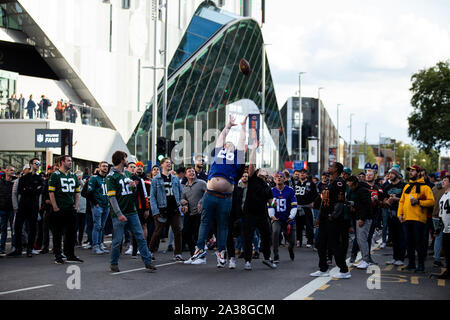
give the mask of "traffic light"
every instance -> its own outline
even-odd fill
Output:
[[[167,156],[167,138],[163,137],[158,137],[157,140],[157,160],[160,161]]]
[[[176,142],[171,140],[167,140],[167,152],[168,156],[172,158],[171,153],[172,155],[172,150],[173,150],[176,144]]]

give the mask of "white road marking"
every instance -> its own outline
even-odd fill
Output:
[[[283,299],[284,300],[304,300],[309,297],[315,292],[328,283],[339,271],[339,267],[334,267],[330,272],[330,276],[326,277],[319,277],[313,280]],[[359,251],[357,256],[356,261],[361,259],[361,254]],[[346,261],[347,265],[350,267],[352,264],[349,263],[350,259],[349,257]],[[377,243],[377,247],[381,244]]]
[[[44,285],[32,287],[20,289],[3,292],[0,292],[0,295],[4,295],[12,293],[20,292],[25,291],[37,289],[48,287],[50,287],[54,285],[52,284],[46,284],[48,285]]]
[[[141,268],[129,270],[113,273],[111,273],[111,275],[115,275],[127,273],[138,271],[144,270],[147,268],[143,267],[145,268]],[[156,265],[157,269],[159,267],[170,265],[171,265],[179,263],[177,260],[176,262],[172,262],[164,264]]]

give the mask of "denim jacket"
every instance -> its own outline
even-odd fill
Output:
[[[153,217],[154,216],[160,213],[159,208],[167,208],[167,202],[163,178],[160,173],[151,181],[150,202]],[[171,174],[173,192],[178,206],[180,206],[180,203],[183,189],[179,180],[176,176]]]

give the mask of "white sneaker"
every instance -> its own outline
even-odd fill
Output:
[[[205,243],[204,250],[207,251],[208,249],[208,247]]]
[[[370,264],[363,260],[355,267],[358,269],[367,269],[369,265]]]
[[[349,270],[347,273],[342,273],[340,272],[334,276],[334,278],[341,279],[347,279],[351,278],[351,275]]]
[[[34,249],[32,251],[33,256],[34,255],[38,255],[39,253],[40,252]]]
[[[236,265],[235,258],[233,257],[229,259],[229,269],[235,269],[236,267]]]
[[[404,264],[404,262],[400,260],[398,260],[394,262],[394,265],[399,266],[403,266]]]
[[[392,260],[385,261],[387,262],[384,264],[388,265],[392,265],[395,264],[396,260],[392,259]]]
[[[206,264],[206,257],[202,257],[204,258],[198,258],[191,262],[191,264],[195,265]]]
[[[197,260],[195,259],[206,257],[207,253],[207,251],[205,250],[199,249],[196,247],[195,246],[195,251],[193,256],[191,257],[192,261]]]
[[[225,267],[226,263],[225,254],[225,250],[221,251],[217,251],[216,253],[217,261],[217,266],[218,268],[222,268]]]
[[[182,263],[187,264],[192,264],[193,261],[192,258],[190,258],[186,260]]]
[[[312,248],[312,245],[311,244],[307,244],[306,247],[307,248]]]
[[[326,277],[330,276],[329,271],[323,272],[319,270],[315,272],[310,274],[310,276],[315,277]]]
[[[133,250],[133,246],[131,244],[128,249],[124,254],[127,255],[131,255]]]
[[[353,264],[353,266],[357,267],[362,261],[363,260],[358,260],[359,261],[355,261]]]
[[[89,243],[87,244],[82,248],[87,249],[89,249],[87,250],[92,249],[92,245]]]
[[[246,262],[245,265],[244,269],[247,270],[252,270],[251,262]]]
[[[384,249],[386,247],[386,243],[382,243],[380,246],[380,249]]]

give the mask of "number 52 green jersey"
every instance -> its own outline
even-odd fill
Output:
[[[69,171],[65,175],[62,171],[58,170],[51,175],[49,180],[48,187],[48,192],[54,192],[57,205],[61,210],[67,210],[74,209],[75,199],[75,194],[80,192],[80,185],[78,179],[76,175]]]
[[[135,205],[135,200],[133,192],[134,187],[133,187],[128,183],[133,181],[131,179],[131,175],[127,170],[122,174],[118,169],[112,168],[106,179],[106,183],[107,193],[108,197],[116,197],[118,203],[121,211],[125,216],[130,216],[137,213]],[[112,207],[111,214],[115,218],[117,214]]]

